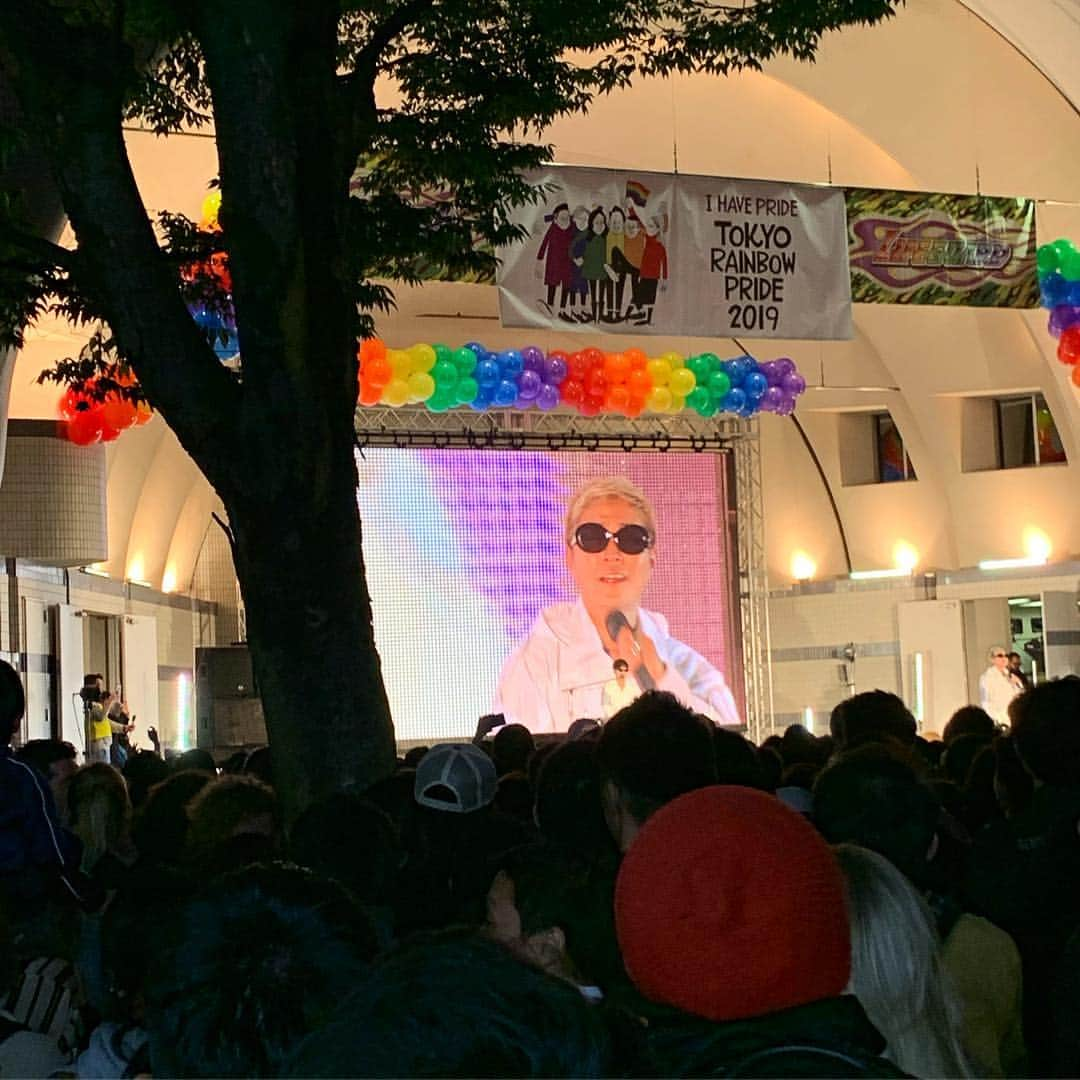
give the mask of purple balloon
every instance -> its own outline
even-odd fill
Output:
[[[775,412],[786,397],[783,390],[778,386],[772,385],[767,388],[760,401],[760,408],[764,411]]]
[[[1051,335],[1056,338],[1060,337],[1064,330],[1080,322],[1080,307],[1072,306],[1065,303],[1054,307],[1051,311],[1048,321],[1048,328]]]
[[[792,398],[804,392],[806,388],[806,379],[796,371],[784,376],[782,383],[783,390]]]
[[[777,365],[777,361],[766,361],[760,365],[760,373],[766,377],[768,386],[772,387],[779,386],[782,380],[783,372]]]
[[[796,371],[796,364],[789,358],[783,357],[771,362],[779,375],[779,379],[782,381],[784,377]]]
[[[566,379],[568,372],[567,362],[558,356],[548,358],[545,362],[545,369],[544,373],[546,382],[554,387],[559,386]]]
[[[795,398],[792,396],[784,395],[784,398],[775,411],[777,415],[785,416],[790,415],[795,412]]]
[[[543,384],[541,377],[535,370],[525,369],[518,378],[518,395],[522,400],[531,401],[537,397]]]
[[[558,390],[556,386],[549,384],[544,384],[540,389],[536,399],[536,403],[539,408],[544,411],[548,411],[558,406],[560,399]]]
[[[521,356],[523,361],[524,369],[533,371],[538,373],[542,373],[544,369],[544,352],[539,348],[535,346],[527,346],[521,350]]]

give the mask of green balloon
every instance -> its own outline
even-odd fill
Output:
[[[700,358],[708,372],[716,371],[720,363],[720,359],[716,354],[710,353],[703,353]]]
[[[1058,252],[1054,246],[1048,243],[1040,246],[1037,250],[1036,263],[1037,261],[1037,268],[1040,274],[1047,274],[1059,269],[1059,257]]]
[[[458,370],[453,363],[445,361],[436,364],[432,372],[437,388],[436,393],[452,389],[456,385],[458,378]]]
[[[710,395],[709,401],[702,407],[698,411],[703,418],[708,418],[713,416],[717,412],[718,406],[716,400]]]
[[[460,375],[471,375],[475,369],[477,362],[476,354],[470,348],[462,347],[454,351],[453,356],[453,361],[456,368]]]
[[[432,346],[435,353],[437,363],[442,362],[453,362],[454,352],[448,345],[439,343]]]
[[[686,405],[698,412],[709,403],[710,399],[709,391],[704,386],[698,386],[687,395],[686,400]]]
[[[1060,258],[1060,269],[1062,274],[1066,280],[1071,282],[1080,281],[1080,251],[1073,248]]]
[[[439,413],[447,410],[452,406],[453,402],[452,398],[447,396],[446,392],[438,390],[426,401],[425,405],[429,411]]]
[[[476,398],[478,391],[478,385],[475,379],[467,375],[459,379],[455,389],[456,400],[458,404],[467,404],[472,402]]]
[[[708,387],[712,395],[718,400],[722,399],[728,392],[731,387],[730,379],[727,373],[722,370],[716,370],[710,376],[708,382]]]

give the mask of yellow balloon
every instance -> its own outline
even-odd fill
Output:
[[[685,399],[683,396],[673,395],[670,409],[668,410],[673,414],[678,414],[685,408]]]
[[[396,407],[404,405],[409,397],[409,385],[405,379],[395,377],[384,388],[381,399],[383,403]]]
[[[405,381],[415,368],[411,354],[403,350],[387,350],[387,358],[390,363],[394,378]]]
[[[436,354],[433,347],[428,344],[416,344],[409,348],[408,353],[412,359],[414,371],[427,372],[431,371],[436,362]]]
[[[410,400],[414,402],[424,402],[435,392],[435,382],[431,375],[424,371],[418,371],[411,374],[408,378],[407,383]]]
[[[650,411],[662,413],[667,411],[671,407],[672,396],[670,390],[665,386],[656,386],[650,393],[647,398],[647,407]]]
[[[682,367],[672,372],[670,382],[670,386],[673,396],[684,397],[692,391],[696,385],[696,379],[692,371],[686,368]]]
[[[684,359],[681,354],[673,351],[662,355],[661,359],[667,361],[673,371],[684,367]]]
[[[214,189],[204,199],[201,206],[201,227],[208,230],[216,229],[218,225],[218,216],[221,204],[221,195],[220,190]]]
[[[654,387],[666,386],[670,380],[672,372],[671,365],[664,359],[653,359],[648,361],[646,370],[651,378]]]

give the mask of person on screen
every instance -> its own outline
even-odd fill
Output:
[[[526,640],[507,659],[500,676],[494,709],[535,732],[565,732],[576,718],[603,716],[603,690],[611,675],[613,660],[623,659],[640,690],[667,689],[686,705],[723,724],[740,724],[732,695],[721,673],[702,656],[670,635],[665,616],[642,608],[640,602],[655,563],[657,539],[654,511],[646,496],[633,482],[619,476],[593,479],[574,494],[565,521],[566,563],[579,593],[577,602],[551,605],[540,612]]]
[[[614,677],[605,684],[603,692],[603,719],[608,720],[623,708],[633,702],[641,693],[636,681],[629,676],[629,667],[627,661],[621,658],[614,659],[613,666]]]

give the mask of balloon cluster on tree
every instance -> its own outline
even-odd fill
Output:
[[[210,251],[206,258],[187,263],[181,270],[185,300],[189,311],[197,325],[204,331],[216,355],[223,361],[235,359],[240,351],[231,296],[232,284],[227,253],[219,249]],[[220,192],[214,190],[203,200],[199,225],[200,232],[208,236],[221,232],[218,217],[221,201]]]
[[[476,341],[455,349],[443,344],[415,344],[406,349],[388,349],[383,341],[373,337],[360,343],[359,401],[364,406],[421,404],[434,413],[461,405],[477,410],[535,407],[546,412],[562,404],[584,415],[615,414],[636,417],[644,412],[676,414],[688,409],[705,418],[726,411],[746,418],[764,410],[786,416],[794,411],[796,399],[807,386],[792,360],[785,358],[759,363],[747,355],[724,361],[711,352],[688,357],[671,351],[651,359],[639,348],[609,353],[593,347],[571,353],[561,350],[546,351],[536,346],[492,352]]]
[[[147,423],[154,413],[146,401],[136,403],[124,395],[120,389],[135,386],[135,377],[114,367],[101,383],[95,379],[86,380],[81,389],[69,388],[60,399],[59,410],[61,418],[67,422],[66,435],[70,442],[83,446],[116,440],[125,429]],[[113,385],[118,389],[109,389]]]
[[[1037,264],[1042,305],[1050,310],[1048,328],[1051,335],[1058,339],[1057,356],[1062,363],[1072,366],[1072,382],[1080,389],[1080,252],[1068,238],[1061,238],[1037,248]]]

